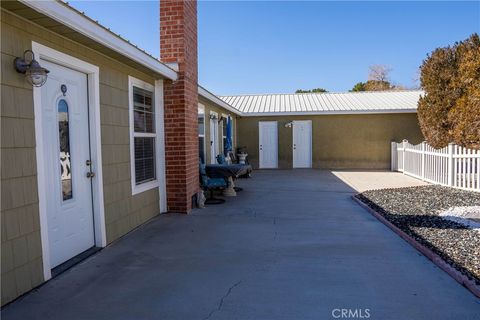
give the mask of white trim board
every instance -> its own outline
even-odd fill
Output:
[[[91,153],[92,169],[96,175],[92,182],[95,241],[96,247],[105,247],[107,243],[106,238],[103,190],[102,156],[101,151],[100,108],[99,79],[99,70],[98,66],[93,65],[35,42],[32,42],[32,50],[38,59],[46,60],[78,71],[86,74],[88,79],[89,111]],[[42,170],[37,170],[37,174],[39,205],[40,225],[42,248],[42,255],[44,278],[45,281],[51,279],[51,268],[48,235],[48,225],[46,208],[47,196],[45,172]],[[35,122],[36,156],[37,164],[37,168],[43,168],[45,161],[43,150],[44,146],[43,142],[42,117],[42,111],[41,87],[34,87],[33,91]]]
[[[165,147],[164,120],[164,99],[163,80],[155,80],[155,106],[156,112],[157,148],[157,174],[158,174],[157,178],[159,182],[159,203],[160,213],[168,212],[167,202],[166,179]]]
[[[209,117],[208,117],[209,121],[209,125],[210,157],[210,164],[216,164],[217,162],[216,160],[217,152],[219,152],[220,146],[218,139],[219,139],[218,131],[219,129],[219,121],[218,116],[219,116],[217,112],[210,110]],[[215,120],[211,119],[210,116],[214,115],[218,118]]]
[[[207,157],[206,150],[206,125],[207,119],[209,119],[209,117],[207,118],[205,111],[205,105],[199,102],[198,105],[198,113],[199,115],[202,114],[204,119],[203,124],[203,160],[205,164],[206,162],[206,155]],[[198,136],[200,137],[200,133]]]
[[[417,110],[409,109],[387,109],[383,110],[359,110],[351,111],[353,110],[337,111],[327,111],[305,112],[262,112],[254,113],[256,112],[245,113],[241,113],[241,117],[247,117],[284,116],[288,117],[289,116],[297,116],[320,115],[350,115],[373,114],[394,114],[413,113],[417,113]]]

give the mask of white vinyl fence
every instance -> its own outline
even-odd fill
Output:
[[[391,142],[391,167],[392,171],[399,171],[403,173],[428,182],[474,191],[480,191],[480,150],[474,150],[461,147],[452,143],[446,147],[441,149],[435,149],[425,142],[417,145],[412,145],[406,139],[400,143]]]

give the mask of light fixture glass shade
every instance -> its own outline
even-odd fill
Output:
[[[26,72],[25,76],[27,81],[28,82],[33,86],[37,87],[41,87],[46,82],[47,78],[47,74],[45,71],[41,70],[34,70],[28,69]]]
[[[24,74],[26,79],[28,83],[35,87],[39,87],[43,85],[47,80],[47,75],[50,71],[45,68],[41,67],[39,63],[35,59],[34,53],[30,50],[26,50],[24,53],[23,58],[18,57],[14,59],[14,66],[17,72]],[[31,59],[29,60],[26,59],[27,54],[31,54]]]

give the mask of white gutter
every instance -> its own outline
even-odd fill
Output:
[[[387,114],[410,113],[417,113],[417,109],[390,109],[386,110],[349,110],[327,111],[305,112],[275,112],[241,113],[241,116],[248,117],[254,117],[277,116],[295,116],[318,115],[333,115],[366,114]]]
[[[86,16],[78,12],[64,3],[57,1],[19,0],[23,4],[48,17],[57,21],[83,35],[113,50],[130,59],[131,59],[173,81],[177,80],[177,72],[123,39],[103,27]]]
[[[238,115],[243,116],[243,113],[233,107],[217,96],[207,90],[199,85],[198,88],[198,94],[204,98],[216,104],[225,109]]]

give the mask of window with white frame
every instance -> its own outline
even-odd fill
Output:
[[[205,157],[205,109],[203,105],[199,104],[198,109],[198,129],[199,149],[199,156],[203,164],[206,160]]]
[[[157,152],[156,148],[157,144],[156,116],[154,92],[154,86],[137,79],[130,77],[129,91],[130,121],[130,137],[132,184],[132,190],[134,194],[140,192],[153,188],[158,186],[157,171]]]

